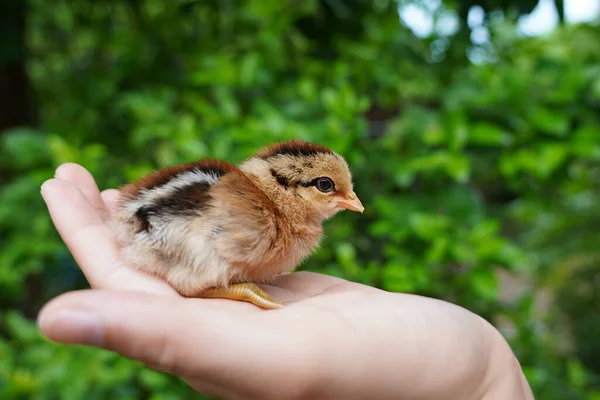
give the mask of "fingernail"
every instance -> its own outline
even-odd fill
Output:
[[[102,346],[103,340],[103,329],[101,321],[97,316],[83,311],[73,310],[61,310],[55,315],[47,315],[41,314],[39,322],[40,328],[48,338],[54,341],[68,343],[98,346]]]
[[[40,187],[40,191],[43,195],[44,193],[44,191],[47,186],[51,180],[52,179],[49,179],[44,182],[43,183]]]
[[[61,174],[61,170],[68,164],[60,164],[55,170],[55,172],[54,177],[57,178]]]

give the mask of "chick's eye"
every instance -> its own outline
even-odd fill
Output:
[[[316,183],[316,186],[318,190],[325,193],[330,192],[334,189],[334,184],[332,180],[328,178],[324,177],[323,178],[319,178]]]

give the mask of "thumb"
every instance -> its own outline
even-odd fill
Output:
[[[250,356],[251,346],[241,346],[240,332],[252,333],[251,312],[240,304],[218,304],[208,301],[134,293],[96,290],[67,293],[51,301],[40,312],[38,324],[43,334],[52,341],[95,346],[114,351],[129,358],[139,360],[152,368],[185,377],[200,378],[207,381],[218,380],[226,373],[237,372],[242,373],[247,366],[241,361]],[[261,335],[253,335],[260,347]],[[237,366],[235,360],[240,360]]]

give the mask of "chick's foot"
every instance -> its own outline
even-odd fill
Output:
[[[284,305],[274,299],[254,283],[239,283],[237,284],[233,284],[226,288],[212,288],[204,291],[199,294],[198,297],[203,298],[217,298],[248,302],[257,306],[263,309],[275,309],[283,307]]]

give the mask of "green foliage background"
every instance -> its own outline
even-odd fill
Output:
[[[57,294],[87,285],[52,226],[38,189],[60,163],[76,161],[92,171],[102,188],[117,186],[159,167],[209,156],[239,162],[267,143],[297,137],[330,146],[347,157],[354,173],[357,191],[366,207],[365,215],[341,214],[328,223],[322,248],[301,268],[344,277],[388,290],[423,294],[455,302],[487,318],[503,330],[519,359],[538,399],[600,399],[600,273],[600,162],[600,26],[592,25],[563,26],[543,38],[523,38],[517,34],[511,12],[489,14],[490,43],[473,48],[463,27],[454,35],[417,38],[399,20],[394,1],[343,1],[171,1],[147,0],[59,1],[27,1],[26,64],[37,112],[35,122],[6,129],[0,136],[0,399],[174,399],[197,398],[182,382],[105,351],[51,344],[39,337],[34,321],[40,305]],[[465,48],[484,54],[488,62],[473,65],[465,56]],[[448,11],[469,3],[448,1]]]

